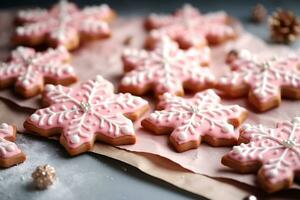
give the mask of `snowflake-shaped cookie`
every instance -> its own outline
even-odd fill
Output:
[[[190,149],[197,148],[202,140],[213,146],[230,146],[236,144],[239,135],[234,131],[234,127],[238,126],[243,122],[247,115],[247,111],[243,108],[237,105],[223,105],[220,103],[221,99],[213,90],[205,90],[207,91],[197,93],[194,97],[187,99],[169,94],[169,93],[164,94],[157,107],[164,110],[156,111],[147,118],[142,121],[142,125],[143,127],[152,131],[156,134],[167,134],[171,133],[170,140],[173,145],[178,152],[182,152]]]
[[[40,93],[43,89],[45,83],[60,84],[67,85],[77,81],[73,67],[67,63],[70,59],[70,55],[64,47],[60,47],[56,49],[49,49],[44,52],[36,52],[33,48],[19,47],[12,52],[9,62],[1,63],[0,70],[0,88],[8,87],[14,84],[16,91],[24,97],[31,97],[36,95]]]
[[[263,62],[258,62],[252,54],[245,50],[240,53],[240,55],[234,60],[230,64],[232,71],[223,77],[221,77],[218,86],[218,88],[230,96],[235,97],[243,96],[249,94],[249,101],[260,111],[265,111],[270,109],[279,105],[281,100],[281,95],[284,97],[298,99],[300,98],[300,73],[298,69],[300,62],[299,54],[277,59],[273,58]]]
[[[210,72],[208,68],[201,67],[201,63],[208,62],[209,58],[207,50],[190,49],[185,51],[179,49],[178,45],[165,36],[159,45],[152,51],[129,49],[125,50],[123,56],[124,70],[131,72],[126,73],[121,81],[120,90],[139,95],[145,94],[148,90],[153,89],[156,95],[158,96],[166,92],[179,95],[183,95],[184,91],[183,88],[189,89],[195,91],[202,90],[213,86],[215,81],[214,75]]]
[[[32,46],[39,45],[46,42],[51,46],[56,47],[63,44],[67,49],[74,49],[79,45],[80,39],[85,40],[87,39],[109,37],[111,31],[107,23],[109,21],[114,17],[114,12],[106,5],[86,7],[81,10],[79,10],[75,4],[69,3],[65,0],[61,0],[58,4],[48,11],[43,9],[32,9],[18,12],[17,20],[23,24],[15,29],[14,41],[18,44],[24,44]]]
[[[99,140],[113,145],[132,144],[135,142],[135,135],[133,125],[131,120],[135,120],[145,112],[148,108],[148,102],[139,97],[135,97],[130,94],[113,94],[113,85],[109,82],[105,80],[99,75],[95,79],[84,82],[79,86],[75,88],[68,88],[61,86],[47,85],[43,100],[45,105],[49,105],[49,107],[38,110],[25,121],[24,126],[27,130],[42,136],[49,136],[61,133],[60,142],[67,150],[71,155],[75,155],[87,151],[91,149],[95,140]]]
[[[0,126],[0,167],[9,167],[25,161],[26,157],[22,152],[17,146],[16,144],[11,141],[16,141],[16,128],[13,126],[9,125],[5,123],[1,123]]]
[[[245,173],[258,171],[258,181],[267,192],[274,192],[289,187],[293,182],[294,176],[299,176],[300,166],[300,118],[298,116],[292,120],[278,123],[275,129],[260,126],[245,124],[240,130],[239,146],[232,147],[234,149],[222,158],[222,163],[241,172]]]
[[[236,34],[235,30],[229,25],[229,18],[227,14],[223,12],[212,13],[204,15],[200,13],[198,9],[195,8],[190,5],[186,4],[182,8],[178,10],[172,15],[160,15],[154,14],[150,15],[146,21],[146,27],[150,29],[155,29],[150,32],[148,39],[146,41],[146,46],[151,48],[153,43],[158,40],[161,36],[167,35],[179,43],[182,48],[197,47],[206,45],[207,40],[209,44],[218,44],[226,40],[235,38]]]

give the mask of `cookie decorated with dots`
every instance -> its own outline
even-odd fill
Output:
[[[133,124],[131,120],[135,120],[148,110],[148,102],[139,97],[126,93],[122,93],[114,94],[113,85],[99,76],[94,79],[81,83],[78,87],[72,88],[68,88],[60,85],[56,86],[52,85],[47,85],[43,98],[43,104],[49,107],[38,110],[34,113],[25,121],[24,126],[29,132],[39,135],[48,137],[53,135],[60,134],[60,142],[66,149],[70,155],[76,155],[90,150],[93,146],[95,139],[109,144],[116,145],[133,144],[136,140]]]
[[[119,86],[120,91],[125,92],[129,92],[136,95],[142,95],[151,90],[154,91],[155,95],[159,96],[167,92],[181,96],[184,94],[184,88],[193,91],[200,91],[214,86],[215,82],[215,78],[214,76],[207,67],[202,67],[201,64],[209,62],[210,59],[209,52],[199,50],[194,48],[186,50],[179,49],[178,45],[167,37],[163,37],[160,43],[156,45],[156,48],[152,51],[132,49],[126,49],[123,54],[123,61],[125,74]]]
[[[34,49],[26,47],[19,47],[12,51],[9,61],[1,63],[0,70],[0,88],[6,88],[15,85],[15,91],[22,96],[27,98],[32,97],[42,92],[44,87],[45,83],[59,84],[68,85],[75,82],[77,80],[73,66],[67,63],[70,61],[70,55],[64,47],[60,47],[56,49],[49,49],[44,52],[36,52]]]
[[[185,49],[192,47],[202,47],[208,44],[213,45],[219,44],[237,37],[237,34],[235,30],[230,24],[229,16],[225,12],[220,12],[205,14],[200,13],[198,9],[188,4],[186,4],[181,8],[177,10],[174,14],[170,15],[164,15],[152,14],[145,20],[146,28],[151,30],[149,36],[146,40],[146,46],[151,48],[152,45],[163,36],[167,35],[168,36],[179,43],[180,47]]]
[[[173,147],[179,152],[181,152],[197,148],[200,144],[203,141],[213,146],[231,146],[237,143],[238,133],[233,129],[239,125],[244,121],[247,116],[247,110],[237,105],[223,105],[220,103],[221,99],[212,89],[197,93],[193,98],[184,98],[173,95],[169,93],[166,93],[162,96],[158,105],[158,110],[142,121],[142,126],[155,134],[170,134],[170,141]]]
[[[263,112],[273,108],[279,106],[281,101],[281,97],[295,99],[300,99],[300,71],[299,73],[300,59],[299,54],[292,55],[280,58],[272,58],[261,62],[247,50],[240,51],[235,59],[231,60],[229,64],[232,71],[219,79],[217,86],[217,88],[223,91],[227,95],[231,97],[239,97],[248,95],[249,102],[259,111]]]
[[[16,130],[15,126],[9,125],[5,123],[0,123],[0,167],[6,168],[24,162],[26,158],[25,154],[21,151],[15,143],[12,142],[16,140]]]
[[[104,38],[109,37],[111,33],[108,22],[113,20],[115,14],[108,5],[92,6],[86,7],[80,10],[75,4],[67,2],[66,0],[60,0],[59,3],[48,10],[39,8],[20,11],[17,15],[16,21],[21,25],[17,27],[13,36],[13,42],[17,44],[35,46],[43,44],[47,44],[52,47],[56,47],[61,45],[65,46],[69,50],[74,49],[78,47],[79,43],[86,40]]]
[[[241,143],[237,146],[234,146],[232,150],[221,159],[223,164],[232,168],[241,173],[257,173],[257,178],[259,183],[266,192],[275,192],[291,186],[295,177],[299,177],[300,165],[300,118],[297,117],[289,121],[284,121],[277,123],[276,128],[270,128],[259,125],[244,124],[240,130],[240,136],[238,142]]]

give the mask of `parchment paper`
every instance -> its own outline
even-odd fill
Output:
[[[73,63],[79,76],[80,80],[86,80],[93,77],[97,74],[100,74],[112,82],[116,85],[122,73],[122,65],[120,61],[120,53],[125,46],[137,47],[141,47],[143,42],[143,38],[145,34],[142,28],[142,22],[140,17],[128,19],[120,18],[113,25],[113,36],[110,40],[92,42],[84,45],[80,49],[73,52]],[[194,172],[212,177],[227,178],[251,185],[255,185],[254,181],[255,175],[238,175],[220,164],[220,159],[230,148],[213,148],[206,145],[202,144],[200,148],[183,153],[176,153],[168,144],[168,136],[155,136],[140,129],[139,121],[135,123],[138,139],[135,145],[119,147],[128,150],[138,152],[145,152],[159,155],[165,157]],[[242,32],[238,40],[213,49],[213,59],[211,67],[216,75],[221,75],[228,69],[224,64],[223,60],[227,51],[233,48],[240,49],[246,48],[259,54],[261,58],[279,55],[283,55],[291,53],[290,49],[282,47],[267,46],[263,41],[248,33]],[[281,106],[263,114],[257,114],[251,111],[247,123],[261,123],[265,125],[274,126],[275,121],[289,119],[300,114],[298,108],[299,102],[295,101],[283,101]],[[23,108],[34,109],[39,108],[39,97],[27,100],[16,98],[15,94],[9,90],[0,91],[0,97],[10,101]],[[238,104],[248,108],[246,99],[238,100],[227,100],[223,103]],[[4,43],[1,55],[7,54],[7,49]],[[8,34],[2,34],[1,38],[8,37]],[[3,24],[8,28],[8,23]],[[295,189],[300,186],[294,185]]]

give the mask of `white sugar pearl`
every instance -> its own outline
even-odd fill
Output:
[[[128,48],[126,48],[123,52],[124,55],[128,55],[132,54],[132,50]]]
[[[121,82],[123,83],[121,84],[127,85],[131,84],[132,81],[131,80],[129,77],[124,77],[126,78],[123,78]]]
[[[222,128],[222,132],[227,133],[233,132],[234,128],[231,124],[224,124],[224,126]]]
[[[23,80],[22,83],[24,86],[28,86],[30,83],[30,81],[28,80]]]
[[[127,135],[132,135],[133,134],[133,130],[131,126],[126,126],[122,127],[122,132]]]
[[[187,139],[187,135],[184,133],[179,133],[178,135],[178,139],[181,141],[186,141]]]
[[[45,91],[48,92],[49,92],[55,89],[55,86],[51,84],[47,84],[45,87]]]
[[[6,129],[10,126],[6,123],[1,123],[0,125],[0,129]]]
[[[34,115],[31,115],[30,119],[32,120],[30,121],[37,122],[39,119],[39,115],[35,114],[33,114]]]
[[[71,135],[70,138],[71,143],[76,144],[80,142],[80,139],[78,135],[74,134],[75,135]]]
[[[18,27],[16,30],[17,34],[22,35],[26,34],[25,33],[25,29],[22,27]]]
[[[155,113],[151,113],[149,117],[150,120],[155,121],[157,119],[157,115]]]
[[[209,95],[215,95],[217,94],[213,91],[215,90],[209,89],[207,91],[208,96]]]
[[[163,96],[163,98],[168,99],[166,98],[171,98],[173,96],[169,93],[164,93]]]
[[[254,91],[254,95],[256,96],[260,99],[262,99],[266,97],[266,93],[264,92],[258,91]]]
[[[103,79],[104,78],[100,75],[97,75],[96,77],[96,81],[102,81]]]
[[[220,80],[220,84],[223,84],[224,85],[228,83],[228,82],[227,78],[223,77],[221,77]]]
[[[278,171],[274,169],[270,170],[268,173],[267,171],[267,175],[269,178],[273,178],[277,176],[278,175]]]
[[[68,67],[64,69],[64,72],[69,74],[74,72],[74,71],[73,67],[69,66]]]
[[[11,145],[6,146],[5,150],[8,152],[11,152],[15,150],[15,146],[13,144],[9,144]]]
[[[238,146],[234,146],[233,148],[233,152],[237,154],[238,154],[242,153],[241,148]]]

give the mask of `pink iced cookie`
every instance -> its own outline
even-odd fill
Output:
[[[297,117],[292,120],[278,123],[275,129],[260,126],[245,124],[240,130],[239,146],[232,147],[234,149],[222,158],[222,163],[240,172],[245,173],[254,172],[258,171],[258,180],[262,187],[268,192],[274,192],[291,186],[293,182],[294,176],[299,177],[300,167],[300,118]]]
[[[300,97],[300,74],[299,70],[300,62],[299,54],[278,59],[273,58],[264,62],[258,62],[256,58],[244,49],[230,64],[232,71],[223,77],[220,78],[219,83],[217,87],[231,97],[238,97],[248,95],[249,102],[259,111],[265,111],[280,105],[281,100],[281,95],[288,98],[299,99]]]
[[[185,99],[181,97],[174,96],[168,93],[163,95],[158,105],[158,109],[163,109],[153,113],[147,118],[142,121],[142,126],[156,134],[167,134],[171,133],[170,140],[175,149],[179,152],[186,151],[190,149],[197,148],[202,140],[213,146],[230,146],[236,144],[239,135],[234,131],[234,127],[239,126],[245,119],[247,115],[247,111],[243,108],[237,105],[223,105],[220,103],[221,99],[213,90],[205,90],[207,91],[197,93],[195,96],[189,99]]]
[[[33,48],[19,47],[13,51],[12,50],[11,56],[9,61],[1,64],[0,71],[0,88],[5,88],[15,84],[16,91],[24,97],[31,97],[36,95],[40,93],[43,89],[45,81],[47,83],[69,85],[77,80],[74,70],[72,66],[67,63],[70,61],[70,55],[64,47],[60,47],[56,49],[49,49],[44,52],[36,52]]]
[[[154,43],[161,37],[165,35],[169,36],[174,40],[178,42],[182,48],[197,47],[205,46],[207,43],[212,44],[218,44],[230,39],[236,38],[236,33],[234,29],[229,25],[229,18],[227,14],[223,12],[212,13],[204,15],[199,12],[199,10],[187,4],[180,9],[176,11],[173,15],[161,15],[153,14],[148,17],[145,23],[148,29],[155,29],[150,32],[149,36],[146,41],[146,46],[150,47]]]
[[[13,126],[9,125],[5,123],[1,123],[0,126],[0,167],[10,167],[17,164],[21,163],[25,161],[26,157],[22,152],[17,146],[16,144],[11,142],[16,140],[16,128]]]
[[[209,62],[209,50],[201,50],[192,48],[186,51],[179,49],[178,45],[165,36],[153,51],[130,49],[126,49],[123,54],[124,71],[127,72],[121,81],[120,86],[120,90],[143,96],[148,90],[153,90],[157,96],[158,96],[166,92],[179,95],[184,95],[184,89],[182,88],[198,91],[214,86],[215,78],[208,68],[201,67],[201,63]]]
[[[131,144],[135,143],[135,135],[133,125],[131,120],[135,120],[145,112],[148,108],[148,102],[139,97],[136,97],[129,94],[114,94],[113,89],[113,85],[109,82],[105,80],[99,75],[95,79],[84,82],[76,88],[68,88],[61,86],[47,85],[43,98],[44,105],[49,105],[49,107],[38,110],[25,121],[24,126],[27,130],[42,136],[51,136],[61,133],[60,142],[66,148],[70,155],[74,155],[82,153],[91,149],[95,140],[99,140],[114,145]]]
[[[35,9],[20,11],[17,16],[17,21],[23,25],[17,27],[13,39],[16,44],[24,44],[32,46],[39,45],[45,43],[54,47],[61,45],[65,46],[69,50],[77,47],[81,40],[108,37],[112,33],[107,23],[107,22],[112,20],[116,14],[106,5],[87,7],[80,10],[74,3],[69,3],[65,0],[61,0],[58,4],[48,11],[43,9]]]

